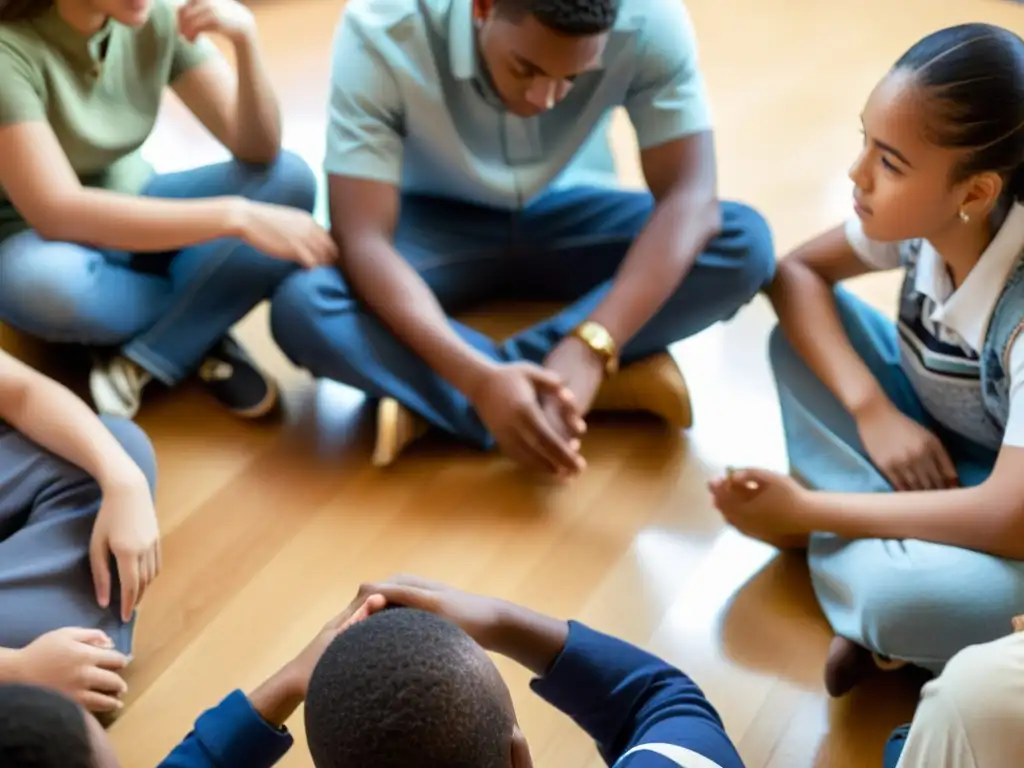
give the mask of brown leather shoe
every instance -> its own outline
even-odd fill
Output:
[[[591,409],[596,412],[648,413],[679,429],[689,429],[694,421],[689,392],[683,373],[672,356],[668,352],[656,354],[629,364],[604,382],[597,394]]]
[[[395,462],[404,449],[424,435],[428,430],[427,422],[392,398],[386,396],[378,403],[377,420],[377,432],[372,461],[373,466],[380,468],[388,467]]]
[[[825,688],[831,697],[838,698],[844,696],[877,670],[872,653],[868,650],[845,638],[836,636],[830,644],[824,675]]]

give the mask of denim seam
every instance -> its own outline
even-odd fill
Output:
[[[143,349],[157,359],[167,362],[166,358],[152,351],[152,341],[147,338],[154,335],[158,336],[166,330],[168,326],[179,320],[181,316],[185,314],[192,299],[199,290],[208,283],[214,275],[235,252],[242,244],[238,243],[219,256],[211,256],[206,263],[200,274],[194,277],[191,285],[187,291],[180,295],[171,310],[158,320],[152,327],[128,344],[125,349],[134,347]],[[187,373],[182,365],[170,365],[167,369],[173,371],[175,375],[171,376],[172,381],[165,381],[168,385],[176,383],[185,377]]]
[[[144,344],[133,340],[122,348],[122,354],[140,366],[166,386],[175,386],[181,379],[175,374],[179,369],[164,357],[153,351]]]

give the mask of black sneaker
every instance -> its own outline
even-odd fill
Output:
[[[239,344],[228,335],[210,351],[198,370],[198,377],[214,397],[218,399],[226,408],[241,417],[252,419],[263,417],[272,411],[278,403],[279,391],[275,381],[262,373],[248,357]]]

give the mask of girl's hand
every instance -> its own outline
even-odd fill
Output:
[[[220,34],[235,45],[253,36],[256,28],[254,16],[250,10],[235,0],[189,0],[178,9],[178,32],[190,42],[194,42],[201,33]]]
[[[330,233],[306,211],[286,206],[245,200],[242,205],[241,225],[239,229],[239,237],[259,251],[270,257],[294,262],[308,269],[335,263],[339,256],[338,247]]]
[[[959,481],[954,464],[937,436],[901,412],[888,399],[873,404],[855,416],[860,438],[869,458],[897,491],[939,490],[958,487]]]
[[[748,469],[730,472],[724,477],[711,481],[708,485],[716,507],[727,521],[744,534],[783,549],[806,547],[807,536],[812,532],[809,510],[810,494],[789,476],[763,470]]]
[[[112,579],[110,567],[111,557],[115,560],[121,588],[121,620],[128,622],[149,586],[161,570],[160,534],[151,493],[145,478],[140,473],[138,480],[113,488],[104,488],[102,504],[93,529],[90,545],[90,562],[98,604],[105,609],[111,602]]]
[[[14,682],[41,686],[61,692],[92,712],[111,712],[122,708],[121,696],[128,690],[121,673],[129,662],[126,657],[114,649],[113,643],[108,636],[96,629],[64,628],[42,635],[29,645],[15,652]]]

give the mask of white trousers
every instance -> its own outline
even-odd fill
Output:
[[[940,676],[926,685],[897,768],[1013,768],[1024,765],[1024,632],[1018,632],[995,641],[966,648],[949,662]]]

